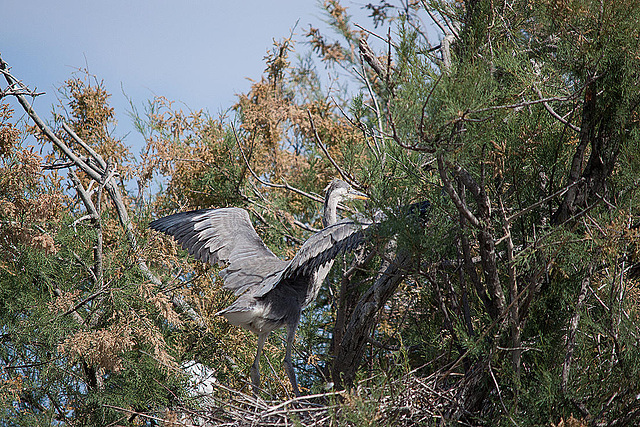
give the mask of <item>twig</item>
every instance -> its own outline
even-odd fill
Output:
[[[550,200],[556,197],[560,196],[574,186],[584,181],[584,178],[582,178],[570,184],[569,184],[563,188],[539,201],[522,210],[507,218],[507,222],[513,222],[513,220],[527,213]]]
[[[461,200],[457,192],[453,187],[452,183],[446,175],[447,174],[442,156],[441,154],[437,156],[438,168],[440,177],[444,185],[445,189],[454,203],[460,213],[468,220],[470,224],[476,228],[481,228],[482,226],[479,219],[475,216]]]
[[[104,160],[102,156],[100,155],[81,139],[69,126],[65,121],[62,124],[63,129],[80,145],[95,159],[103,170],[107,169],[107,164]]]
[[[358,28],[367,33],[385,42],[385,43],[388,42],[388,39],[375,33],[368,29],[367,29],[360,25],[356,23],[354,25]],[[397,49],[399,48],[397,45],[393,44],[393,47]]]
[[[352,119],[336,101],[332,96],[331,98],[334,104],[340,111],[344,118],[354,127],[362,130],[365,141],[369,149],[373,154],[376,158],[377,161],[381,161],[376,150],[371,144],[368,137],[370,135],[374,142],[377,148],[376,136],[374,131],[378,129],[372,127],[370,132],[367,132],[367,129],[363,123],[359,121],[357,122]],[[358,70],[354,66],[353,71],[361,78],[363,78]],[[375,113],[375,109],[369,105],[366,104],[364,105]],[[383,153],[383,157],[387,154]],[[380,131],[379,133],[381,136],[382,134]]]
[[[61,161],[57,160],[52,163],[44,163],[40,165],[41,169],[46,170],[55,170],[68,168],[74,166],[74,162],[70,161],[61,163],[59,162]]]
[[[493,106],[488,107],[476,110],[473,110],[465,112],[465,115],[470,114],[475,114],[483,112],[496,110],[503,109],[511,109],[520,108],[532,105],[554,101],[558,101],[562,102],[570,100],[575,96],[575,94],[570,96],[564,97],[559,97],[543,98],[536,100],[524,101],[519,103]]]
[[[587,276],[583,278],[581,285],[581,289],[577,300],[574,312],[569,323],[567,336],[566,351],[562,369],[561,380],[561,390],[566,393],[566,387],[568,382],[572,359],[575,347],[575,340],[582,310],[587,294],[587,290],[590,289],[591,277],[594,267],[594,262],[592,261],[589,266]]]
[[[91,295],[83,300],[77,304],[72,308],[63,313],[56,317],[63,317],[72,313],[77,312],[77,310],[92,300],[104,293],[105,293],[105,289],[102,289],[97,292]]]
[[[382,129],[382,115],[377,98],[373,90],[365,71],[364,66],[364,59],[361,53],[362,76],[366,84],[369,93],[372,100],[374,104],[376,116],[378,123],[378,129]],[[372,133],[373,138],[377,153],[376,152],[376,157],[378,157],[380,153],[380,148],[377,141],[375,133]],[[383,154],[383,158],[382,165],[384,165],[384,151]]]
[[[315,139],[317,143],[320,147],[325,155],[339,173],[344,180],[357,189],[362,190],[362,186],[358,184],[355,178],[343,170],[331,156],[326,148],[322,142],[317,132],[310,110],[307,109],[307,112],[312,130],[314,134]]]
[[[244,161],[247,167],[254,178],[263,185],[273,188],[280,188],[288,190],[294,192],[310,199],[316,201],[320,203],[324,203],[324,199],[319,196],[313,195],[305,192],[297,188],[291,186],[285,182],[284,184],[277,184],[265,181],[260,178],[253,170],[250,166],[248,161],[240,144],[239,138],[236,131],[235,127],[232,123],[232,130],[234,134],[235,138],[237,144]]]
[[[502,406],[505,412],[509,418],[512,423],[516,426],[518,426],[518,424],[514,421],[506,407],[503,400],[501,391],[498,384],[490,364],[489,363],[488,368],[489,372],[493,381]]]
[[[565,125],[569,127],[573,130],[577,132],[581,132],[581,128],[571,123],[557,113],[553,109],[546,101],[543,104],[543,105],[551,115]],[[534,89],[538,95],[542,99],[543,97],[541,91],[534,85]]]
[[[36,92],[30,89],[20,81],[11,74],[8,70],[9,68],[7,63],[0,58],[0,73],[3,74],[9,83],[8,88],[4,90],[0,90],[0,98],[7,96],[12,96],[25,95],[33,97],[39,96],[45,94],[45,92]],[[14,83],[10,83],[9,79],[13,80]]]
[[[293,223],[297,226],[307,231],[309,231],[315,233],[319,232],[320,230],[316,228],[310,226],[299,221],[294,219]]]
[[[521,216],[529,212],[550,200],[554,198],[562,195],[571,188],[576,185],[584,181],[584,178],[582,178],[570,184],[569,184],[551,195],[546,197],[543,199],[512,215],[504,220],[508,223],[512,223],[516,219]],[[504,236],[497,240],[495,244],[496,246],[504,241],[508,236]]]
[[[438,26],[444,36],[448,34],[448,32],[444,27],[440,21],[431,11],[430,9],[424,0],[421,0],[421,4],[422,3],[424,8],[434,23]]]
[[[101,290],[103,286],[103,242],[102,227],[100,215],[89,194],[84,188],[75,171],[71,170],[69,176],[77,191],[78,195],[83,202],[91,220],[92,225],[96,232],[96,243],[94,251],[94,269],[96,284]],[[73,224],[75,228],[76,220],[75,220]],[[78,221],[83,220],[81,218],[76,221]],[[100,198],[98,195],[98,202]]]
[[[425,136],[424,127],[424,121],[426,108],[436,88],[442,79],[443,75],[441,73],[433,84],[422,107],[421,114],[420,124],[419,124],[418,128],[420,135],[423,140],[427,141],[430,139]]]
[[[500,209],[500,213],[503,220],[502,228],[505,234],[507,250],[507,259],[509,294],[511,300],[517,298],[518,292],[518,283],[516,267],[514,260],[514,246],[511,233],[511,222],[507,219],[505,209],[502,198],[502,192],[498,192],[498,198]],[[519,305],[515,303],[510,310],[510,321],[512,346],[514,350],[512,352],[512,362],[515,374],[519,380],[520,372],[522,352],[520,349],[521,345],[521,323],[519,313]]]
[[[268,410],[263,414],[266,416],[281,408],[294,403],[316,398],[320,398],[330,396],[337,395],[345,393],[344,389],[339,391],[329,392],[311,395],[306,395],[292,398],[277,405]]]

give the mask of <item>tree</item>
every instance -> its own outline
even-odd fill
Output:
[[[33,111],[27,99],[30,93],[10,74],[6,62],[0,66],[8,84],[8,94],[14,95],[37,125],[32,130],[39,141],[51,141],[55,148],[43,159],[34,148],[20,146],[20,134],[9,121],[11,110],[4,104],[3,138],[2,250],[4,257],[2,281],[2,373],[3,397],[2,418],[20,424],[64,423],[103,424],[123,418],[108,408],[124,406],[133,410],[163,407],[183,389],[184,377],[175,373],[177,365],[170,339],[170,330],[182,324],[164,291],[153,289],[159,282],[139,258],[139,244],[129,214],[128,200],[123,197],[116,179],[118,169],[126,171],[127,149],[106,131],[113,120],[113,111],[106,103],[108,96],[100,83],[90,84],[88,80],[72,79],[67,84],[72,110],[69,118],[61,123],[64,134],[56,132]],[[65,189],[58,171],[72,167],[67,175],[75,194]]]
[[[626,277],[627,244],[615,239],[621,251],[611,258],[602,245],[614,229],[626,243],[637,201],[631,153],[637,149],[637,39],[621,36],[636,31],[638,8],[623,2],[545,2],[535,6],[526,2],[510,2],[496,8],[490,2],[474,1],[462,4],[432,3],[428,12],[443,32],[440,47],[435,51],[407,15],[402,22],[395,67],[382,68],[364,45],[362,51],[378,78],[387,82],[385,91],[378,94],[388,108],[386,132],[399,147],[421,155],[416,164],[436,164],[421,175],[425,186],[433,186],[432,199],[440,201],[441,225],[452,231],[443,241],[433,241],[433,248],[443,248],[430,259],[443,261],[455,255],[457,271],[431,267],[419,271],[431,285],[453,350],[443,363],[443,380],[458,370],[465,376],[457,391],[457,407],[450,408],[453,418],[496,411],[517,418],[537,409],[539,421],[552,416],[541,403],[566,399],[567,406],[553,405],[560,414],[579,410],[584,418],[617,421],[635,416],[635,411],[618,419],[629,399],[615,409],[605,405],[606,396],[634,395],[626,381],[621,390],[618,375],[630,368],[620,350],[620,339],[634,341],[635,327],[629,323],[622,334],[618,317],[604,319],[595,314],[600,308],[633,318],[634,303],[625,304],[621,295],[636,285]],[[610,389],[594,390],[581,380],[585,375],[571,375],[577,345],[596,350],[596,359],[612,357],[606,375]],[[606,350],[594,344],[595,330],[608,330],[613,347]],[[577,344],[580,316],[586,313],[592,322],[579,329],[588,338]],[[584,306],[589,295],[603,304],[598,308]],[[576,369],[589,373],[594,365],[582,361]],[[528,391],[543,383],[547,388],[541,396]],[[603,294],[593,290],[592,281],[607,289]],[[492,403],[491,390],[500,400]],[[592,226],[602,233],[594,236]]]
[[[536,2],[442,1],[369,4],[374,30],[353,27],[345,7],[335,0],[324,2],[327,19],[336,29],[337,41],[310,26],[306,36],[312,53],[293,64],[294,38],[276,42],[265,59],[266,71],[225,117],[213,118],[202,112],[183,113],[165,99],[152,99],[143,112],[134,111],[135,121],[148,143],[143,157],[133,160],[122,142],[110,134],[113,116],[100,83],[76,78],[66,83],[68,115],[47,126],[28,106],[28,91],[2,66],[8,85],[3,96],[15,96],[36,123],[35,134],[42,145],[53,144],[44,160],[17,142],[21,130],[8,123],[9,109],[2,110],[2,245],[2,327],[0,393],[3,413],[28,420],[97,423],[125,418],[170,419],[178,413],[198,413],[203,419],[261,423],[281,417],[302,422],[333,420],[338,424],[410,425],[433,422],[483,424],[629,424],[638,419],[637,348],[638,183],[639,5],[634,2],[577,0]],[[325,411],[280,412],[287,402],[265,405],[242,394],[254,340],[212,316],[233,298],[215,285],[215,269],[191,262],[171,241],[145,230],[149,217],[200,207],[240,206],[250,211],[259,234],[276,253],[287,258],[319,226],[322,187],[337,175],[369,193],[373,201],[359,210],[370,216],[381,210],[388,218],[364,248],[339,260],[316,304],[303,315],[295,361],[301,386],[314,394],[333,384],[336,391],[317,399]],[[187,362],[205,367],[219,380],[207,400],[190,399],[183,368]],[[284,399],[291,394],[275,369],[265,381],[265,398]],[[425,199],[431,203],[425,224],[402,207]],[[316,69],[321,65],[334,74],[344,90],[326,88]],[[274,339],[264,355],[273,362],[282,358],[282,349]],[[395,32],[376,37],[375,27],[391,23]],[[137,180],[138,194],[124,191],[123,180]],[[233,412],[253,404],[256,411]]]

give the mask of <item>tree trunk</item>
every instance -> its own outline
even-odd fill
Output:
[[[567,191],[562,202],[553,215],[551,219],[552,224],[557,225],[564,223],[582,210],[606,196],[606,182],[613,171],[620,151],[624,131],[615,124],[614,114],[617,107],[608,102],[604,107],[597,102],[598,87],[594,81],[587,86],[585,91],[581,125],[580,139],[574,155],[568,177],[568,184],[574,183],[581,178],[585,181],[574,186]],[[589,158],[584,167],[584,156],[588,144],[591,148]]]
[[[361,296],[350,318],[336,352],[332,368],[332,377],[337,388],[341,388],[351,386],[365,350],[366,345],[377,322],[377,315],[380,310],[394,293],[404,277],[411,260],[410,254],[400,253],[393,260],[384,262],[375,282],[368,291]]]

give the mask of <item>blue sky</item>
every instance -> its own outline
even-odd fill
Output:
[[[151,0],[74,0],[5,0],[1,7],[3,18],[0,27],[0,55],[10,64],[12,73],[30,87],[47,93],[35,101],[36,112],[46,118],[56,100],[56,89],[78,69],[87,67],[90,73],[103,80],[112,95],[111,104],[115,108],[119,124],[116,133],[120,137],[130,132],[124,141],[135,147],[142,147],[141,136],[134,133],[127,113],[129,105],[124,93],[139,107],[156,94],[181,102],[188,108],[209,110],[213,115],[232,106],[236,94],[247,91],[251,85],[247,78],[259,79],[264,68],[263,58],[275,39],[286,37],[298,21],[296,41],[302,41],[301,33],[311,24],[322,27],[323,15],[317,0],[247,0],[243,1],[193,0],[181,1]],[[367,1],[342,0],[342,4],[354,15],[354,21],[371,28],[362,7]]]

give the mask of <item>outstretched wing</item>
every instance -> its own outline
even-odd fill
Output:
[[[387,217],[384,212],[380,211],[375,213],[372,220],[361,215],[354,215],[355,220],[351,218],[346,218],[333,225],[329,226],[315,234],[304,243],[293,258],[289,262],[287,267],[280,274],[265,281],[262,285],[253,295],[257,297],[263,296],[285,279],[301,274],[306,275],[316,271],[329,262],[336,258],[339,254],[353,249],[361,245],[367,237],[367,229],[385,221]],[[427,200],[400,207],[401,214],[406,217],[412,216],[424,221],[429,210],[430,204]]]
[[[300,248],[294,257],[290,261],[279,277],[264,282],[253,296],[258,297],[263,296],[284,279],[301,274],[308,275],[334,259],[341,253],[352,249],[362,244],[365,238],[365,230],[374,223],[370,221],[355,222],[351,219],[347,218],[318,232],[308,239]]]
[[[355,222],[354,220],[347,218],[316,233],[304,243],[291,261],[285,273],[286,276],[292,276],[301,271],[306,274],[318,268],[337,257],[341,253],[348,251],[357,247],[363,242],[365,236],[364,232],[373,222]]]
[[[238,295],[248,290],[262,285],[266,281],[270,283],[286,268],[288,262],[281,260],[271,252],[257,234],[251,222],[247,211],[240,208],[223,208],[219,209],[204,209],[179,213],[158,219],[150,223],[149,227],[172,236],[196,259],[213,264],[229,264],[220,274],[224,282],[224,286]]]

